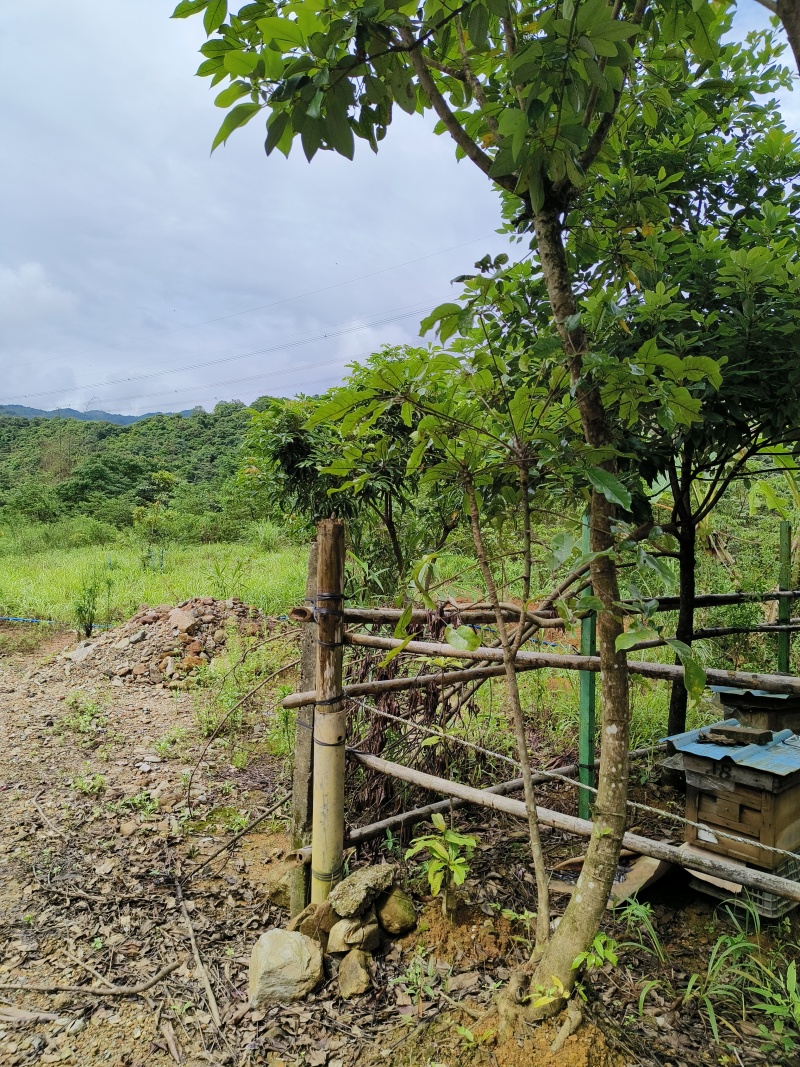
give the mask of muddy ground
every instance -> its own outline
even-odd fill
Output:
[[[215,742],[201,760],[206,741],[196,733],[193,693],[90,677],[70,680],[58,655],[76,643],[76,635],[63,633],[34,648],[22,641],[0,660],[0,1065],[69,1063],[87,1067],[140,1067],[271,1064],[340,1067],[375,1064],[517,1067],[624,1067],[642,1064],[668,1065],[791,1064],[795,1058],[762,1052],[755,1026],[732,1017],[715,1043],[703,1016],[652,991],[641,1014],[636,1005],[646,982],[662,975],[674,985],[704,966],[717,936],[714,902],[693,893],[679,872],[649,891],[656,928],[668,958],[664,967],[635,947],[588,982],[581,1026],[555,1057],[548,1052],[560,1022],[535,1029],[525,1040],[495,1041],[491,1008],[494,993],[529,948],[524,912],[535,905],[524,830],[518,823],[483,813],[459,813],[459,828],[477,833],[480,842],[454,923],[446,922],[418,876],[408,884],[421,910],[419,929],[378,958],[373,992],[342,1002],[334,979],[302,1003],[254,1012],[247,1007],[247,966],[252,945],[261,932],[288,919],[273,886],[287,846],[286,823],[272,818],[201,869],[196,869],[257,813],[267,810],[287,790],[288,766],[254,746],[247,766],[232,767],[228,743]],[[548,831],[547,846],[553,867],[581,851],[580,843]],[[568,787],[555,785],[545,801],[566,811],[573,800]],[[115,994],[112,987],[149,986],[136,994]],[[402,846],[380,856],[402,865]],[[256,737],[261,729],[257,720],[246,726]],[[556,915],[567,897],[555,897]],[[609,932],[624,940],[609,918]]]

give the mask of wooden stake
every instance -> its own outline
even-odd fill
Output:
[[[791,523],[783,520],[780,524],[780,557],[779,588],[782,592],[787,590],[791,582]],[[778,632],[778,646],[777,669],[780,674],[788,674],[790,669],[791,636],[789,630]],[[778,601],[778,622],[785,625],[789,623],[790,618],[791,604],[789,599],[784,597]]]
[[[335,518],[319,522],[316,609],[317,628],[316,671],[317,704],[315,709],[311,886],[311,903],[323,903],[332,888],[341,878],[344,837],[344,793],[346,718],[342,687],[344,621],[343,604],[345,549],[343,523]]]
[[[292,848],[298,850],[311,842],[313,794],[313,747],[314,709],[313,701],[299,707],[296,724],[294,759],[292,810]],[[316,689],[316,627],[310,620],[304,624],[300,642],[301,653],[300,684],[302,690]],[[302,911],[308,902],[309,890],[308,868],[301,867],[292,875],[290,889],[290,913],[292,917]],[[317,590],[317,571],[318,547],[315,540],[309,548],[306,588],[306,601],[313,606]]]
[[[800,902],[800,883],[751,868],[735,865],[708,855],[688,855],[675,846],[625,832],[621,846],[637,854],[644,855],[750,888],[758,889]],[[462,799],[480,806],[507,813],[522,819],[527,819],[525,802],[450,781],[370,755],[350,750],[349,755],[364,766],[426,789]],[[590,837],[594,831],[594,823],[537,806],[538,819],[541,824],[577,836]]]

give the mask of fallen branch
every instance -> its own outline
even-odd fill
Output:
[[[221,1029],[221,1019],[218,1006],[207,971],[203,963],[196,940],[195,934],[183,896],[180,883],[177,879],[175,883],[177,901],[188,929],[192,949],[197,969],[200,974],[201,981],[205,990],[210,1013],[217,1029]]]
[[[33,803],[37,810],[45,825],[52,831],[66,841],[67,836],[46,814],[39,803],[37,797],[33,797]]]
[[[8,983],[0,984],[0,989],[19,992],[64,993],[87,994],[104,997],[109,996],[126,996],[143,994],[153,987],[183,964],[183,959],[171,963],[163,968],[150,979],[134,986],[118,986],[109,984],[107,988],[80,986],[42,985],[23,985]]]

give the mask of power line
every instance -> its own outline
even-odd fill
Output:
[[[341,356],[337,358],[306,365],[302,368],[288,368],[284,370],[272,372],[263,372],[253,375],[207,383],[205,387],[211,388],[281,376],[285,374],[295,374],[299,371],[316,369],[325,366],[342,363]],[[167,389],[151,394],[134,394],[123,397],[113,397],[103,403],[110,404],[116,404],[126,400],[138,400],[149,399],[153,397],[164,397],[184,393],[191,390],[191,386],[183,386],[172,389]],[[327,381],[330,375],[320,378],[316,378],[309,381],[296,382],[297,386],[311,385],[323,381]],[[367,359],[371,353],[367,352],[347,358],[351,360]]]
[[[108,343],[65,356],[56,356],[32,362],[27,366],[35,366],[61,359],[72,359],[110,348],[119,349],[149,340],[156,336],[163,336],[185,331],[279,306],[283,304],[306,298],[374,277],[457,250],[490,238],[494,234],[488,234],[468,241],[371,272],[276,301],[182,326],[152,331],[129,340],[116,343]]]
[[[292,348],[382,325],[416,314],[423,314],[431,309],[429,304],[422,307],[415,305],[397,309],[393,309],[393,313],[363,324],[351,326],[343,326],[337,330],[328,328],[314,336],[296,340],[287,339],[270,346],[234,356],[225,357],[187,365],[181,367],[156,371],[99,382],[79,384],[71,387],[72,391],[83,389],[106,388],[111,385],[146,380],[171,374],[178,374]],[[64,393],[66,389],[60,388],[16,395],[3,401],[5,403]]]

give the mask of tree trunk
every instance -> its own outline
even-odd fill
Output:
[[[694,604],[696,592],[696,527],[690,516],[688,520],[680,519],[677,536],[679,544],[679,609],[675,637],[688,645],[692,643],[694,631]],[[683,681],[677,680],[672,684],[667,731],[670,735],[683,732],[686,728],[687,703],[688,695]],[[679,657],[674,662],[679,663]]]
[[[800,0],[778,0],[776,7],[777,14],[787,35],[795,60],[799,72],[800,70]]]
[[[595,827],[576,889],[556,931],[537,962],[531,985],[533,992],[552,993],[560,984],[567,993],[574,987],[578,972],[572,966],[575,959],[590,946],[604,913],[617,868],[625,823],[628,777],[629,719],[628,673],[625,655],[616,651],[616,639],[623,631],[621,614],[615,605],[620,599],[616,564],[612,555],[595,555],[589,567],[594,594],[604,603],[597,620],[597,640],[601,666],[602,734],[597,795],[593,815]],[[582,357],[589,347],[582,327],[569,329],[578,308],[565,255],[558,209],[547,205],[534,218],[539,257],[552,308],[566,354],[585,439],[593,447],[607,447],[614,442],[598,388],[583,375]],[[592,494],[590,516],[590,552],[600,554],[613,547],[612,523],[615,515],[614,506],[596,491]],[[613,459],[602,465],[612,473],[617,468]],[[520,987],[510,990],[519,1000]],[[561,1006],[556,995],[551,1008]]]

